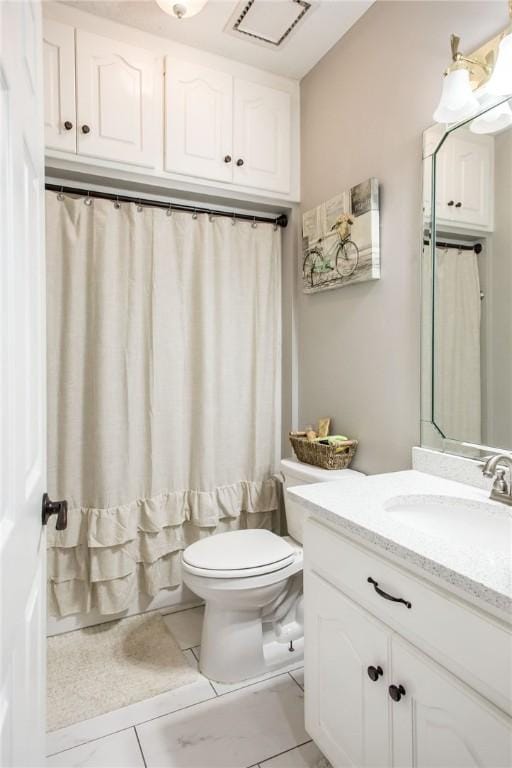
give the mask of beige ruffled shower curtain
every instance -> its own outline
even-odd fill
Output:
[[[216,218],[162,210],[96,199],[88,206],[82,200],[47,192],[48,418],[48,485],[51,497],[69,500],[68,530],[57,532],[53,522],[48,531],[49,610],[59,616],[92,610],[113,614],[126,608],[139,591],[151,596],[180,583],[180,552],[189,543],[216,532],[245,527],[272,527],[277,503],[273,474],[277,457],[276,425],[279,415],[281,259],[280,234],[270,225]]]

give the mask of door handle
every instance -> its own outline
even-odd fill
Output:
[[[398,702],[401,700],[402,696],[405,696],[406,692],[404,686],[400,684],[401,685],[390,685],[388,689],[389,694],[393,701]]]
[[[244,165],[244,160],[241,158],[239,158],[238,160],[237,158],[236,164],[239,168],[240,167]]]
[[[67,527],[67,520],[68,504],[66,500],[63,500],[54,502],[50,500],[48,494],[44,492],[42,500],[42,525],[46,525],[51,515],[55,514],[57,515],[56,530],[65,530]]]

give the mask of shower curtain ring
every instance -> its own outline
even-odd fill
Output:
[[[116,196],[116,200],[114,202],[114,207],[116,210],[120,209],[120,207],[119,196]]]
[[[169,206],[166,212],[166,215],[170,217],[171,215],[172,217],[172,204],[173,203],[169,202]]]
[[[197,214],[197,210],[195,208],[192,214],[192,219],[197,220],[198,216]]]
[[[236,216],[235,212],[233,212],[232,219],[232,226],[235,226],[236,224]]]
[[[211,223],[213,222],[215,218],[213,213],[211,212],[209,212],[208,219],[209,217],[209,222]]]
[[[277,231],[279,227],[278,228],[277,218],[274,222],[273,226],[273,230],[276,231]]]
[[[90,196],[90,192],[88,190],[87,195],[86,199],[85,197],[84,204],[87,206],[91,206],[92,204],[92,200]]]
[[[255,216],[254,215],[253,221],[251,225],[252,228],[257,228],[257,225]]]
[[[137,210],[138,212],[142,212],[143,210],[143,206],[141,200],[139,200],[137,206]]]
[[[57,195],[57,200],[62,201],[64,200],[63,187],[61,186],[60,190]]]

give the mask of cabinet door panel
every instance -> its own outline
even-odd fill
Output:
[[[307,571],[305,577],[305,635],[307,639],[305,651],[306,729],[336,768],[344,766],[386,766],[390,764],[388,748],[389,734],[387,691],[390,632],[379,622],[353,603],[334,587],[313,572]],[[383,675],[374,683],[366,673],[369,666],[382,667]]]
[[[77,30],[78,152],[93,157],[150,167],[155,166],[155,150],[156,144],[154,91],[155,57],[149,52],[83,31]],[[89,126],[89,132],[83,133],[83,126]]]
[[[165,167],[167,171],[227,182],[232,182],[233,168],[232,158],[228,163],[224,158],[232,156],[232,119],[233,78],[229,74],[166,57],[166,87],[165,110],[166,137],[165,146]]]
[[[75,92],[75,33],[73,27],[50,20],[44,21],[43,42],[44,72],[44,109],[45,131],[45,145],[49,148],[72,152],[76,152],[76,115]],[[70,129],[66,129],[65,123],[73,125]]]
[[[235,78],[234,97],[234,173],[233,178],[235,183],[278,192],[288,192],[290,188],[290,95],[286,92]],[[235,164],[239,160],[243,161],[243,165]]]
[[[453,146],[453,192],[456,203],[460,203],[459,207],[454,207],[454,218],[462,224],[466,223],[476,225],[491,226],[491,210],[493,166],[492,158],[493,154],[492,147],[486,137],[479,137],[479,141],[469,140],[458,137]]]
[[[443,668],[402,640],[395,636],[393,640],[393,682],[404,686],[407,694],[398,702],[392,702],[393,736],[393,765],[397,768],[483,768],[503,768],[512,764],[512,721],[475,692],[464,685]]]

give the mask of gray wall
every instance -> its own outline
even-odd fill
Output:
[[[298,294],[299,424],[313,424],[322,416],[333,416],[335,430],[360,439],[360,447],[353,467],[368,473],[398,470],[411,466],[411,446],[419,442],[420,404],[420,272],[421,134],[432,122],[432,113],[439,97],[442,72],[449,62],[449,35],[455,31],[462,36],[462,50],[471,51],[506,26],[508,19],[506,2],[385,2],[379,0],[301,82],[301,117],[302,207],[304,211],[372,175],[381,182],[381,280],[311,295]]]

